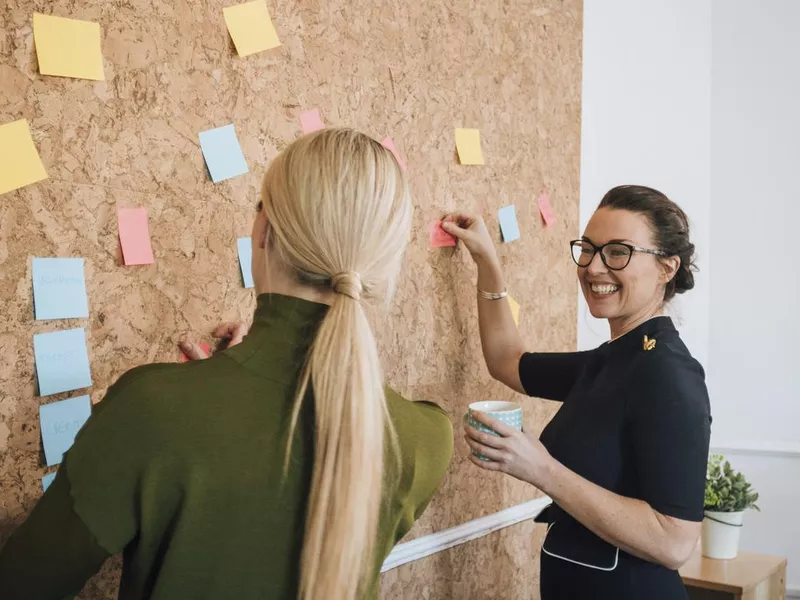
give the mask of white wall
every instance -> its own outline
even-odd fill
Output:
[[[581,188],[581,231],[605,191],[620,183],[639,183],[658,188],[678,202],[690,215],[699,252],[697,286],[674,306],[683,338],[707,370],[713,417],[712,444],[744,472],[760,492],[762,513],[748,513],[742,539],[742,550],[783,555],[789,558],[788,590],[800,597],[800,306],[800,192],[800,115],[800,0],[585,0]],[[607,325],[591,318],[581,298],[578,317],[578,347],[592,348],[608,338]]]
[[[659,189],[681,205],[692,221],[700,271],[696,277],[696,288],[675,302],[673,308],[682,336],[696,358],[705,364],[708,358],[708,339],[710,202],[711,0],[584,0],[584,15],[580,212],[581,232],[605,192],[618,184],[641,184]],[[593,319],[581,297],[578,318],[578,344],[580,349],[593,348],[609,338],[607,323]]]
[[[747,514],[742,543],[747,550],[789,556],[789,586],[800,590],[800,343],[800,262],[800,181],[800,3],[796,0],[715,0],[713,12],[713,48],[711,132],[712,150],[711,292],[709,385],[713,401],[714,422],[712,442],[726,451],[735,468],[744,472],[761,494],[761,513]]]

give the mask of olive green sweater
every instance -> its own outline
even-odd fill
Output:
[[[288,430],[299,374],[317,328],[328,307],[279,295],[260,295],[252,327],[244,342],[207,360],[180,364],[156,364],[133,369],[117,380],[75,440],[54,481],[28,519],[0,550],[0,598],[60,599],[76,594],[109,555],[125,552],[120,599],[235,599],[293,600],[298,596],[299,568],[313,460],[313,397],[305,402],[292,448],[288,477],[282,480]],[[449,417],[434,404],[408,401],[389,390],[386,399],[401,448],[401,468],[396,461],[386,460],[388,479],[397,482],[384,491],[370,598],[377,598],[379,569],[385,558],[425,509],[445,473],[452,454],[453,436]]]

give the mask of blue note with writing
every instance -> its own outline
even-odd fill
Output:
[[[36,368],[39,386],[39,395],[44,396],[72,390],[90,387],[92,383],[85,337],[84,328],[79,328],[51,333],[35,334],[33,339]]]
[[[35,316],[37,320],[74,318],[85,318],[89,316],[84,274],[84,258],[33,258],[32,264]]]
[[[91,401],[88,395],[76,397],[40,406],[40,420],[42,437],[47,467],[58,464],[62,461],[62,456],[73,445],[76,434],[88,419],[91,413]]]
[[[242,237],[237,239],[239,261],[245,288],[254,288],[254,283],[252,275],[252,237]]]
[[[42,484],[43,490],[44,491],[46,492],[48,488],[55,478],[56,474],[55,473],[51,473],[43,476],[42,480]]]
[[[201,148],[210,174],[213,182],[216,183],[248,172],[248,168],[232,123],[221,127],[201,132],[199,136]]]
[[[515,205],[510,205],[499,210],[499,219],[503,241],[507,243],[516,240],[520,238],[520,233],[516,216]]]

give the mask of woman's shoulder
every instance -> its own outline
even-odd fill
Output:
[[[448,413],[436,403],[429,401],[412,401],[405,398],[391,388],[386,388],[387,407],[397,429],[408,427],[418,431],[423,429],[437,433],[447,433],[452,437],[452,424]]]

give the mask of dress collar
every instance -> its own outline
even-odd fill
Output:
[[[606,342],[602,347],[608,354],[627,353],[634,351],[650,351],[656,347],[660,338],[664,343],[673,338],[677,331],[671,318],[667,316],[660,316],[649,319],[632,330],[612,341]]]

